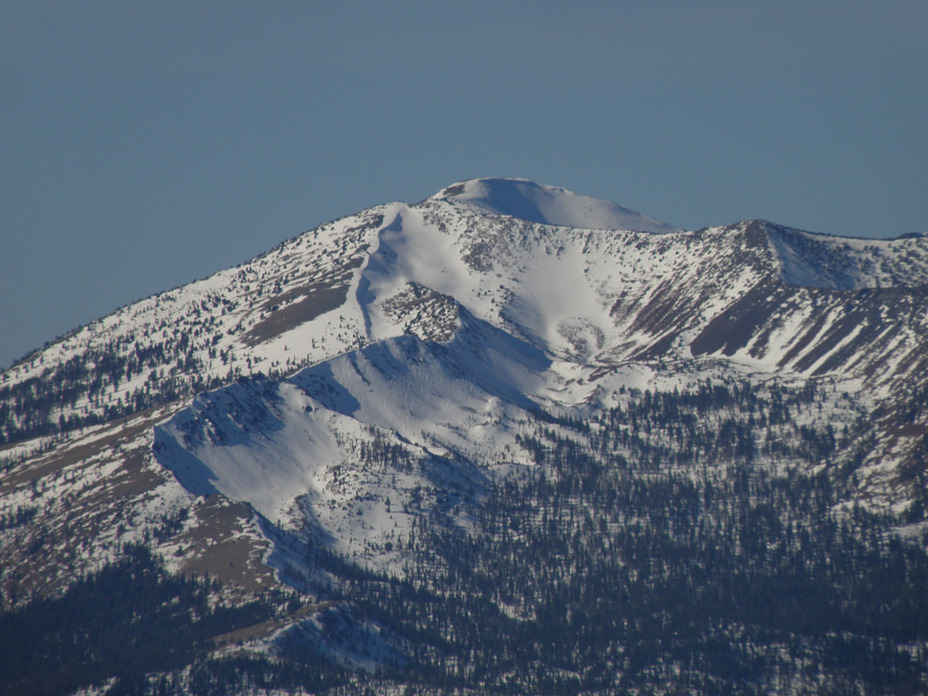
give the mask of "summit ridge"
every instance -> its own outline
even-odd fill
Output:
[[[582,228],[601,229],[615,229],[664,233],[679,231],[678,229],[614,203],[576,194],[566,189],[538,184],[526,179],[496,178],[482,178],[460,182],[444,189],[432,198],[461,202],[497,214],[506,215],[536,223]]]

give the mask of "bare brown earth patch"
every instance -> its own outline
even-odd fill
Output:
[[[152,465],[147,432],[166,415],[158,408],[141,419],[137,416],[117,422],[96,433],[95,440],[70,446],[65,443],[12,470],[0,485],[8,496],[28,489],[30,497],[24,507],[34,512],[28,523],[9,528],[0,533],[0,592],[4,602],[17,603],[35,596],[54,596],[68,587],[81,573],[90,572],[103,562],[103,558],[118,551],[118,536],[140,522],[138,503],[164,482],[166,474]],[[98,467],[104,468],[106,473],[101,475]]]
[[[212,640],[215,647],[219,648],[265,638],[276,631],[305,619],[332,606],[334,602],[322,602],[322,603],[306,605],[293,612],[216,636]]]
[[[262,311],[269,314],[249,329],[243,336],[242,340],[246,345],[251,346],[267,341],[339,307],[344,303],[347,297],[353,270],[361,266],[363,259],[361,255],[356,255],[336,270],[305,284],[268,298],[262,305]],[[367,247],[361,247],[358,251],[363,252]]]
[[[710,321],[691,343],[691,353],[695,356],[722,351],[724,355],[731,356],[746,346],[762,326],[768,322],[784,299],[784,290],[768,279],[764,279],[726,309]]]
[[[116,421],[106,426],[102,436],[87,443],[70,446],[65,443],[42,455],[34,457],[24,464],[15,467],[0,479],[0,493],[28,484],[35,480],[54,474],[63,468],[84,462],[98,455],[105,449],[122,447],[133,442],[138,435],[163,420],[170,411],[162,408],[136,414]]]
[[[274,310],[275,304],[270,305],[271,314],[254,325],[243,337],[243,342],[247,345],[252,346],[267,341],[342,305],[346,301],[349,285],[330,287],[309,286],[292,291],[307,295],[302,299],[279,309]]]
[[[198,575],[207,575],[226,586],[250,593],[269,588],[276,584],[274,573],[261,562],[269,542],[258,538],[253,529],[253,513],[246,504],[231,501],[218,493],[210,496],[194,510],[199,524],[178,537],[181,549],[189,553],[191,549],[196,549],[195,553],[185,557],[182,566],[183,572]]]
[[[671,332],[656,341],[650,345],[642,349],[631,356],[631,360],[652,360],[660,357],[668,352],[679,335],[679,332]]]
[[[39,596],[53,596],[66,589],[81,572],[90,572],[118,551],[119,537],[139,524],[149,526],[142,511],[141,503],[171,476],[168,472],[153,463],[150,447],[152,427],[169,415],[170,409],[160,408],[143,415],[121,420],[86,435],[93,440],[76,443],[64,443],[7,471],[0,481],[0,489],[6,494],[31,490],[26,508],[36,511],[28,523],[0,531],[0,604],[17,603]],[[170,552],[175,552],[182,573],[213,578],[234,594],[250,595],[277,585],[273,572],[261,562],[268,545],[258,531],[251,508],[216,495],[195,504],[190,511],[196,518],[186,531],[171,539]]]
[[[83,496],[81,504],[85,506],[94,507],[112,504],[122,500],[127,501],[153,490],[164,482],[163,477],[158,475],[154,469],[145,468],[149,455],[147,449],[140,448],[124,455],[120,462],[120,468],[108,477],[104,483],[94,487],[89,495]]]

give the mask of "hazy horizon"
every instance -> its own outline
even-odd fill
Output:
[[[476,2],[463,5],[348,3],[319,7],[302,4],[7,3],[0,6],[0,77],[5,105],[0,115],[3,168],[0,174],[0,369],[34,348],[125,304],[240,263],[320,223],[394,200],[418,201],[457,181],[482,176],[522,177],[611,201],[688,230],[755,217],[826,234],[885,238],[928,230],[928,142],[923,129],[928,103],[928,4],[910,1],[887,4],[826,1],[751,4],[720,0],[695,5],[687,2],[546,4]]]

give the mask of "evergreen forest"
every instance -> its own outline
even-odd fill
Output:
[[[733,380],[684,393],[629,391],[623,404],[580,419],[547,415],[534,421],[518,441],[535,463],[488,480],[486,490],[456,516],[423,510],[403,548],[407,564],[403,574],[374,573],[322,548],[307,548],[307,557],[329,580],[313,585],[313,596],[328,603],[312,620],[286,631],[269,654],[218,654],[210,650],[209,636],[273,613],[270,602],[232,609],[208,606],[202,584],[166,575],[143,548],[130,548],[123,560],[81,581],[58,600],[37,600],[18,613],[0,616],[0,691],[12,694],[62,694],[112,675],[108,693],[149,695],[286,693],[509,694],[920,694],[928,689],[928,533],[907,512],[862,505],[856,495],[860,453],[866,445],[866,424],[851,422],[839,429],[803,414],[817,413],[824,397],[821,388],[759,390]],[[404,449],[369,449],[370,459],[408,457]],[[36,683],[39,673],[55,675]]]

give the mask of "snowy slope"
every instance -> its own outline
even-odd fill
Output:
[[[472,314],[560,358],[584,365],[614,365],[626,360],[682,350],[720,314],[763,283],[767,296],[783,287],[828,290],[916,288],[928,283],[928,242],[924,237],[884,241],[828,238],[757,222],[691,232],[678,231],[613,204],[521,180],[484,179],[459,183],[416,205],[396,204],[376,207],[314,229],[243,265],[128,306],[49,345],[2,374],[0,396],[0,437],[7,442],[98,423],[202,392],[251,374],[282,375],[368,343],[435,324],[424,317],[411,321],[410,287],[453,298]],[[752,346],[747,353],[767,365],[807,371],[810,356],[818,349],[814,340],[793,356]],[[820,300],[803,298],[781,298],[808,314]],[[772,334],[795,323],[785,318],[757,332]],[[788,352],[789,336],[777,338]],[[800,323],[819,322],[809,314]]]
[[[499,425],[527,418],[538,409],[525,393],[536,387],[549,361],[537,350],[467,315],[462,330],[448,343],[425,342],[412,335],[388,339],[306,369],[286,381],[243,380],[223,390],[200,397],[155,432],[155,456],[190,492],[200,495],[218,492],[235,500],[247,501],[266,518],[298,530],[313,520],[312,534],[326,539],[341,553],[361,556],[407,535],[413,517],[405,510],[455,505],[455,491],[476,495],[485,475],[477,465],[490,466],[503,452],[515,450],[515,431]],[[387,441],[394,451],[380,463],[373,453]]]
[[[179,536],[158,541],[180,568],[199,568],[186,554],[217,514],[215,499],[226,501],[251,557],[260,553],[279,570],[300,562],[299,547],[310,538],[367,562],[397,569],[401,542],[419,511],[437,510],[459,525],[461,502],[477,500],[487,479],[531,460],[517,440],[541,417],[580,417],[623,401],[625,389],[686,390],[708,378],[743,378],[757,385],[827,383],[834,388],[820,418],[842,428],[850,422],[848,398],[862,414],[877,413],[863,463],[884,501],[904,502],[912,490],[896,483],[899,467],[917,457],[922,415],[903,428],[891,417],[928,373],[928,239],[852,240],[810,234],[760,221],[684,232],[619,206],[524,180],[481,179],[457,183],[418,204],[384,204],[311,230],[234,269],[129,305],[48,346],[2,374],[0,385],[0,467],[6,471],[0,513],[11,514],[32,498],[31,481],[52,475],[58,500],[81,494],[98,502],[98,527],[114,526],[107,538],[112,547],[163,526],[181,509],[193,510]],[[106,483],[115,474],[135,482],[132,496],[118,502]],[[47,522],[66,532],[67,505],[47,505]],[[24,539],[10,532],[3,558],[13,565]],[[112,551],[92,547],[84,551],[91,564]],[[137,429],[122,438],[120,417]]]
[[[884,287],[916,287],[928,285],[928,247],[922,237],[911,237],[889,240],[841,238],[815,234],[765,223],[768,230],[771,247],[781,270],[781,276],[784,281],[793,285],[844,290]]]
[[[613,203],[579,195],[565,189],[537,184],[528,180],[516,179],[476,179],[453,185],[436,194],[435,199],[460,203],[484,210],[490,214],[511,216],[519,219],[548,225],[595,229],[628,230],[660,233],[679,232],[676,228]]]
[[[347,301],[338,311],[357,322],[358,348],[314,364],[283,381],[238,384],[197,400],[158,431],[156,456],[193,493],[219,492],[292,529],[305,528],[345,555],[398,569],[383,549],[404,539],[413,520],[407,509],[438,509],[442,491],[479,493],[481,477],[531,458],[517,441],[541,411],[565,416],[619,403],[624,388],[689,389],[709,375],[737,374],[753,380],[797,380],[826,375],[841,386],[834,399],[858,388],[864,378],[889,393],[925,363],[918,337],[925,328],[925,296],[914,291],[907,306],[877,292],[853,296],[861,314],[847,313],[848,292],[892,281],[892,274],[866,275],[856,256],[832,239],[822,240],[760,222],[674,234],[555,225],[490,212],[489,204],[537,217],[512,202],[534,184],[478,181],[458,185],[418,205],[394,204],[383,208],[383,222],[369,237],[369,253],[353,278]],[[373,443],[387,441],[404,452],[399,461],[370,465]],[[574,196],[565,198],[558,214],[577,215]],[[896,246],[883,244],[884,269],[892,265]],[[851,420],[836,408],[825,415],[844,427]],[[801,244],[822,246],[803,257]],[[454,504],[444,510],[454,518]]]

